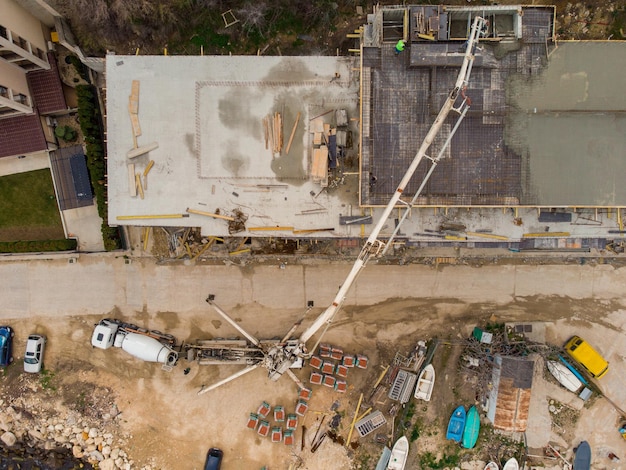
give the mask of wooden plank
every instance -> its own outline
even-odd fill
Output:
[[[524,238],[537,238],[558,237],[566,237],[570,236],[570,232],[540,232],[538,233],[526,233],[521,236]]]
[[[298,111],[297,116],[294,125],[292,129],[291,133],[285,152],[288,156],[292,143],[301,115],[300,111],[299,113]]]
[[[319,171],[318,169],[320,165],[321,155],[321,150],[318,148],[313,150],[313,160],[311,170],[311,177],[316,183],[319,179],[318,175]]]
[[[246,230],[253,231],[293,231],[294,227],[282,226],[265,226],[263,227],[250,227]]]
[[[321,145],[322,141],[322,133],[320,132],[315,132],[314,135],[313,140],[313,144],[316,145]]]
[[[135,183],[141,199],[144,199],[144,193],[141,180],[141,175],[140,173],[136,173],[135,176]]]
[[[135,178],[135,165],[131,163],[127,165],[128,170],[129,182],[129,194],[132,198],[137,196],[137,190]]]
[[[129,112],[132,114],[138,114],[139,99],[140,81],[138,80],[133,80],[131,87],[131,94],[129,98]]]
[[[323,132],[324,128],[324,124],[322,119],[320,118],[315,118],[311,123],[311,128],[312,132]]]
[[[145,145],[141,147],[135,148],[127,152],[127,158],[131,159],[134,158],[138,157],[158,148],[158,143],[156,142],[152,142],[152,143]]]
[[[222,219],[230,221],[234,221],[236,219],[235,218],[218,214],[203,211],[187,208],[186,211],[187,213],[206,216],[216,218]]]
[[[155,163],[154,160],[150,160],[150,161],[144,170],[143,175],[143,180],[144,190],[147,190],[148,188],[147,181],[147,177],[149,172]]]
[[[328,123],[324,123],[324,131],[323,131],[325,136],[328,137],[330,134],[330,124]]]
[[[151,227],[150,228],[149,226],[144,228],[143,241],[143,251],[146,252],[148,247],[149,239],[149,238]]]
[[[142,133],[140,124],[138,119],[138,115],[136,114],[130,114],[131,123],[133,135],[136,137],[141,135]]]

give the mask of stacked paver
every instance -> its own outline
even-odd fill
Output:
[[[359,354],[355,355],[347,354],[340,348],[335,347],[329,344],[321,344],[319,350],[319,356],[313,356],[308,360],[312,370],[308,381],[313,385],[322,385],[331,388],[340,393],[345,393],[347,390],[347,382],[348,370],[355,367],[363,369],[367,368],[368,360],[366,356]]]
[[[295,441],[295,433],[298,423],[298,416],[304,416],[308,409],[308,402],[312,395],[312,390],[305,388],[300,389],[294,413],[286,413],[284,406],[278,405],[272,407],[268,402],[264,401],[261,403],[256,412],[249,413],[248,419],[246,427],[254,431],[259,435],[263,437],[269,436],[271,441],[275,443],[282,442],[286,445],[293,445]],[[274,417],[271,421],[269,417]]]

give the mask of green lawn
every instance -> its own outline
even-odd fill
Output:
[[[49,168],[30,172],[0,177],[0,241],[45,240],[65,238],[53,187],[51,174]]]

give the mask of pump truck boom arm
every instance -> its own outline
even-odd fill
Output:
[[[425,137],[413,160],[368,238],[353,266],[330,306],[323,312],[316,319],[302,334],[297,345],[288,347],[277,345],[275,351],[270,351],[269,357],[274,359],[268,366],[270,379],[276,380],[286,372],[297,357],[307,355],[306,342],[318,332],[325,324],[329,324],[341,307],[349,290],[372,255],[377,255],[386,245],[378,238],[392,211],[399,202],[407,204],[400,200],[405,188],[441,129],[450,112],[455,109],[463,119],[469,106],[469,101],[464,95],[470,76],[474,59],[474,53],[477,43],[487,24],[486,20],[478,16],[474,18],[466,47],[463,62],[454,86]],[[456,109],[454,106],[460,95],[463,100]],[[447,138],[445,146],[449,145],[451,139]],[[419,190],[424,187],[424,181]],[[391,243],[391,237],[386,243]],[[458,122],[454,129],[458,129]]]
[[[300,343],[306,343],[325,323],[330,322],[343,303],[347,293],[371,256],[377,254],[379,250],[383,248],[384,244],[378,237],[395,206],[399,202],[403,192],[441,128],[459,96],[465,89],[468,83],[474,59],[474,49],[486,24],[485,20],[480,17],[475,17],[467,44],[463,63],[455,84],[447,99],[428,132],[413,160],[377,223],[373,229],[345,281],[339,290],[331,305],[319,316],[311,326],[304,331],[300,338]],[[463,103],[459,108],[464,105],[468,108],[467,98],[463,97]]]

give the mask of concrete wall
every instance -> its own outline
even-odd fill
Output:
[[[43,51],[48,51],[47,42],[50,36],[49,29],[14,0],[3,0],[0,3],[0,24],[28,41],[32,44],[33,48],[37,47]]]
[[[12,89],[14,94],[21,93],[27,96],[30,96],[30,94],[26,78],[26,75],[23,70],[9,63],[0,60],[0,85]]]

